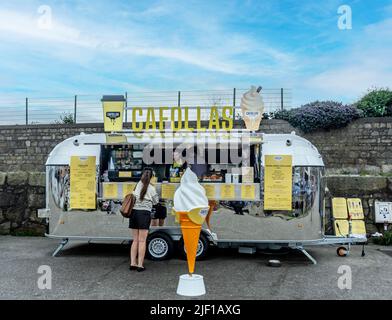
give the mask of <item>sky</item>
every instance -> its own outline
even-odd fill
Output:
[[[45,1],[0,0],[0,100],[17,97],[59,97],[77,94],[112,94],[126,92],[196,90],[212,90],[236,88],[247,88],[251,85],[261,85],[266,88],[291,88],[293,107],[315,100],[330,99],[350,103],[362,96],[371,87],[392,87],[392,0],[361,1],[357,0],[294,1],[288,0],[194,1],[87,1],[83,0]],[[352,13],[352,29],[338,28],[338,21],[342,14],[337,11],[341,5],[349,5]]]

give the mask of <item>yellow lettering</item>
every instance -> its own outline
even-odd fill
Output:
[[[159,130],[163,131],[165,129],[164,124],[164,122],[168,120],[168,118],[164,116],[164,112],[165,110],[169,110],[169,108],[167,107],[160,107],[159,110]]]
[[[142,122],[138,122],[136,118],[136,111],[141,116],[143,112],[142,108],[136,107],[135,106],[132,110],[132,130],[137,131],[142,131],[143,129],[143,124]],[[139,123],[139,126],[137,126],[137,123]]]
[[[155,130],[156,129],[155,114],[154,108],[150,107],[147,110],[147,114],[146,125],[145,129],[147,130],[151,128],[150,127]]]
[[[173,107],[171,110],[171,127],[173,131],[176,131],[181,130],[182,126],[181,108],[179,107]],[[176,114],[175,116],[176,111],[176,109],[178,114],[177,117],[177,122],[176,119]],[[176,121],[177,123],[177,128],[176,125]]]
[[[233,129],[233,107],[227,106],[222,108],[222,116],[223,120],[222,125],[222,129],[229,131]],[[229,111],[229,113],[227,116],[227,111]]]
[[[199,107],[197,107],[197,116],[196,125],[197,123],[196,127],[198,131],[205,131],[206,129],[207,128],[202,128],[201,123],[201,108]]]
[[[209,129],[209,130],[213,129],[218,130],[220,129],[219,120],[219,113],[217,107],[212,107],[210,111]]]
[[[185,107],[185,112],[184,127],[185,130],[189,130],[192,131],[193,129],[189,127],[189,107]]]

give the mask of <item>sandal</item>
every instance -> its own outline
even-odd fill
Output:
[[[135,269],[139,272],[142,272],[146,270],[146,268],[144,267],[137,267],[137,269]]]
[[[131,270],[136,270],[139,268],[137,266],[131,265],[129,266],[129,270],[133,271]]]

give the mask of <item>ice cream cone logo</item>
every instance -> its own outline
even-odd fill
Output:
[[[263,116],[264,108],[264,104],[261,95],[260,96],[261,87],[256,88],[255,86],[251,86],[251,89],[245,93],[241,99],[241,106],[242,114],[247,130],[258,131],[260,123]]]
[[[190,275],[194,273],[197,250],[201,228],[209,212],[208,200],[205,193],[205,189],[198,183],[197,175],[188,168],[182,176],[180,186],[176,191],[174,195],[174,205],[173,210],[176,215],[176,220],[180,223],[184,241],[185,250],[187,255],[188,269]]]

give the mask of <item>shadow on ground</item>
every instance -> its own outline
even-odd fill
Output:
[[[253,260],[258,263],[267,264],[269,260],[280,260],[282,264],[291,265],[301,265],[312,264],[302,253],[295,249],[285,248],[278,250],[259,250],[254,254],[247,254],[239,253],[238,249],[230,248],[221,248],[211,247],[205,260],[211,261],[218,260],[223,260],[232,261],[233,259],[251,261]],[[71,244],[63,249],[58,255],[64,257],[128,257],[130,246],[128,243],[120,244],[87,243],[76,244]],[[184,260],[178,252],[177,252],[173,255],[172,259],[177,259]],[[309,251],[314,256],[317,260],[317,253]]]

